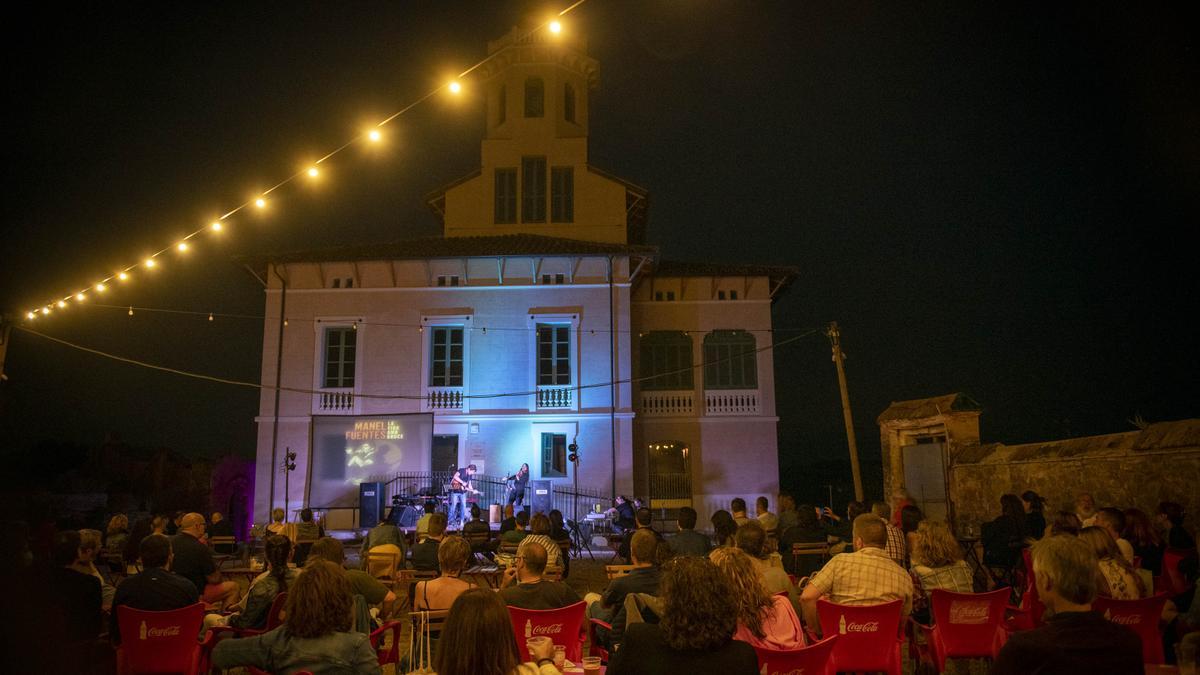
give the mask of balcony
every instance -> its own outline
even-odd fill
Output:
[[[672,391],[657,390],[653,391],[642,391],[640,395],[640,413],[647,416],[692,416],[694,412],[694,393],[690,390],[678,390]]]
[[[356,412],[355,395],[353,388],[323,389],[314,396],[314,414],[352,414]]]
[[[747,416],[760,414],[760,395],[757,389],[749,390],[710,390],[705,392],[705,416]]]
[[[462,387],[430,387],[426,391],[426,409],[436,412],[459,412],[463,411],[464,396]]]
[[[544,386],[538,385],[536,392],[536,407],[539,409],[571,409],[574,407],[572,389],[571,385],[561,386]]]

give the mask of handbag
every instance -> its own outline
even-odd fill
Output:
[[[405,675],[434,675],[431,656],[431,640],[428,613],[424,611],[410,613],[414,627],[410,633],[410,643],[408,653],[408,667]]]

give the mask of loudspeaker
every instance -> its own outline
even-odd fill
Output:
[[[533,513],[539,513],[548,514],[553,508],[553,482],[549,480],[532,480],[529,482],[530,490],[530,502]]]
[[[419,519],[421,514],[415,507],[409,506],[394,506],[389,513],[389,522],[399,527],[414,527]]]
[[[359,527],[364,528],[372,528],[379,524],[380,513],[383,505],[383,487],[381,482],[364,482],[359,485],[360,490],[359,509]]]

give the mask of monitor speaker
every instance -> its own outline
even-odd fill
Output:
[[[531,480],[529,484],[530,488],[530,502],[533,513],[539,513],[548,514],[553,508],[553,483],[549,480]]]
[[[381,482],[364,482],[359,485],[360,490],[359,511],[359,527],[364,528],[372,528],[379,524],[380,511],[383,505],[383,487]]]

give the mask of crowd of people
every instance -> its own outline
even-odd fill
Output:
[[[628,566],[605,587],[580,590],[561,574],[570,560],[562,513],[507,512],[496,537],[476,506],[460,531],[447,531],[447,515],[432,510],[419,521],[413,541],[386,517],[362,538],[361,566],[347,567],[343,541],[329,537],[308,509],[290,525],[277,510],[262,536],[263,570],[245,588],[223,577],[217,563],[233,529],[219,514],[179,513],[131,522],[123,513],[112,516],[105,530],[64,530],[54,535],[43,616],[70,645],[122,644],[118,615],[120,606],[160,612],[205,603],[204,630],[265,631],[281,593],[287,593],[278,628],[252,636],[217,640],[211,656],[215,667],[251,666],[273,672],[378,672],[377,656],[366,635],[389,618],[405,619],[404,611],[449,610],[432,664],[441,675],[554,673],[553,654],[529,647],[530,662],[522,662],[505,607],[550,611],[584,603],[586,617],[596,622],[591,644],[608,652],[610,673],[720,672],[758,674],[757,648],[795,651],[823,637],[819,600],[857,607],[900,600],[901,625],[934,622],[929,599],[936,588],[965,594],[1006,583],[1014,588],[1014,602],[1034,587],[1045,610],[1045,625],[1012,634],[993,665],[993,673],[1066,672],[1090,666],[1098,672],[1142,672],[1142,643],[1135,633],[1091,610],[1095,598],[1134,599],[1149,597],[1165,572],[1196,580],[1196,546],[1178,503],[1159,503],[1153,517],[1136,508],[1097,507],[1091,495],[1078,495],[1073,508],[1050,512],[1035,491],[1002,496],[997,516],[980,529],[981,564],[973,568],[966,555],[975,540],[957,536],[946,521],[927,518],[901,489],[888,502],[850,502],[843,515],[780,495],[774,513],[766,496],[755,499],[753,514],[739,497],[710,516],[711,534],[697,531],[698,512],[688,506],[677,510],[670,532],[664,532],[637,500],[621,498],[613,507],[620,521],[614,553]],[[1167,601],[1161,621],[1168,660],[1179,641],[1200,639],[1200,608],[1194,586]],[[368,564],[372,552],[395,553],[399,565],[425,574],[409,588],[392,587],[387,574]],[[465,573],[479,557],[503,564],[498,589],[478,588]],[[814,544],[826,555],[791,555]]]

